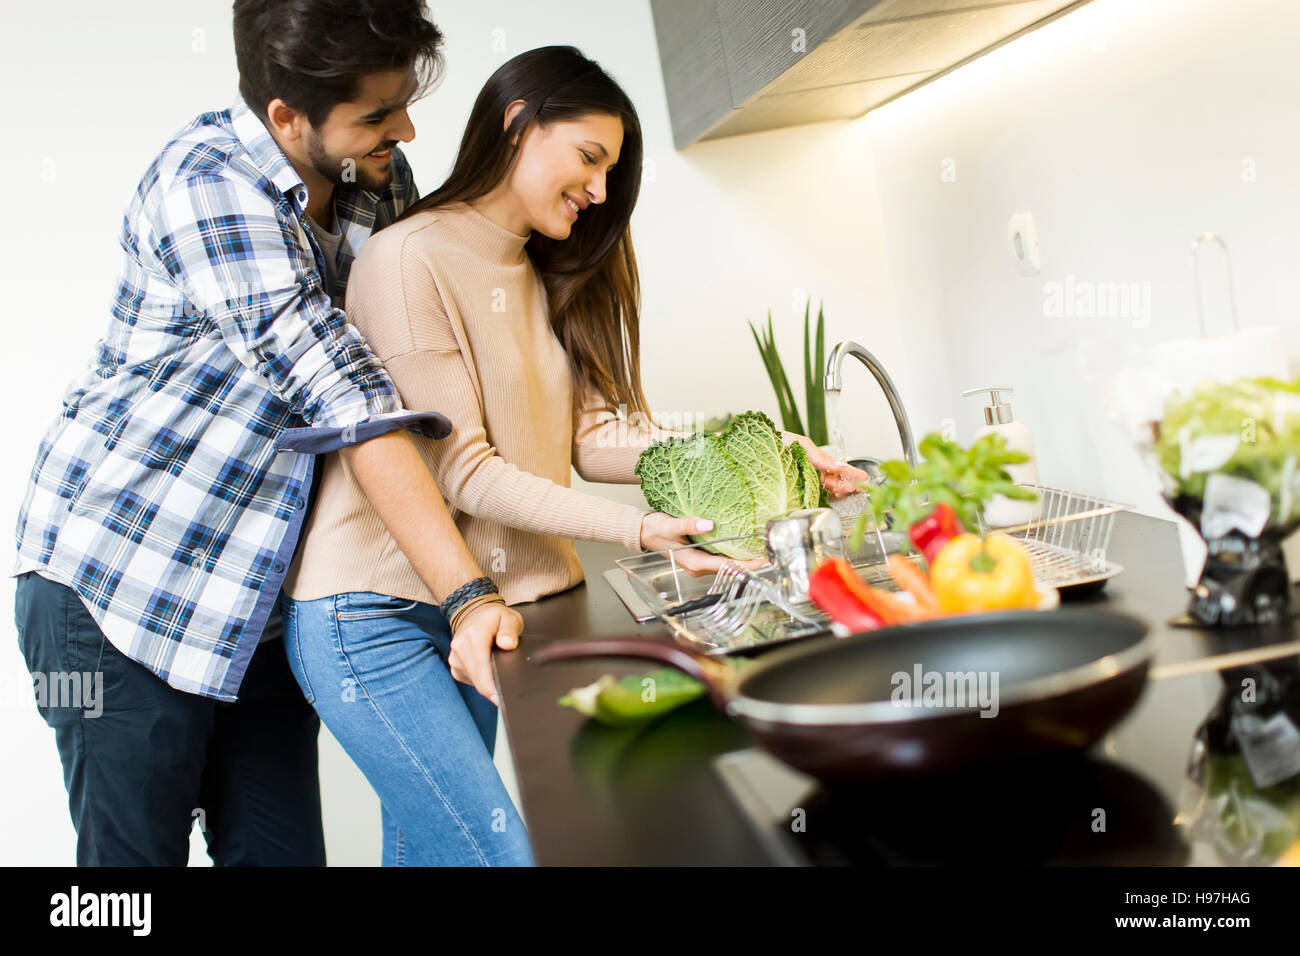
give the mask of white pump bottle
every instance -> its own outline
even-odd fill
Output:
[[[990,393],[991,403],[984,407],[985,426],[976,433],[977,438],[993,432],[1002,435],[1010,449],[1023,451],[1029,455],[1029,461],[1005,466],[1007,472],[1018,485],[1039,485],[1039,478],[1032,434],[1028,426],[1013,419],[1010,403],[1002,401],[1000,393],[1013,391],[1012,387],[993,387],[985,386],[966,390],[962,394],[966,397],[985,392]],[[989,528],[1009,527],[1029,522],[1034,518],[1038,507],[1037,502],[1009,499],[1002,495],[997,495],[984,506],[984,521]]]

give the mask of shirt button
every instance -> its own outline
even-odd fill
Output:
[[[281,561],[276,561],[273,565],[273,571],[276,573],[282,573],[285,569],[285,565]]]
[[[295,500],[295,505],[298,510],[301,510],[305,508],[305,500],[301,497],[297,497]]]

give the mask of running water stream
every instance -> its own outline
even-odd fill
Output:
[[[826,390],[825,395],[825,412],[829,444],[826,451],[836,459],[842,461],[848,461],[844,440],[840,412],[841,390]],[[869,508],[869,497],[863,493],[855,493],[831,502],[831,508],[845,523],[845,528],[847,532],[853,523],[849,519],[854,519]]]
[[[825,413],[829,443],[828,452],[837,460],[847,460],[845,456],[845,450],[839,411],[841,390],[826,390],[825,395]]]

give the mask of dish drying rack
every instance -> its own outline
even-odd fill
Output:
[[[711,654],[728,654],[831,632],[831,620],[811,602],[793,602],[782,569],[773,565],[749,570],[730,560],[715,575],[693,576],[682,567],[676,555],[690,546],[648,552],[615,560],[632,586],[662,624],[682,643]],[[1031,522],[998,530],[1017,540],[1026,548],[1036,583],[1061,589],[1100,584],[1124,570],[1105,556],[1116,514],[1129,508],[1122,503],[1038,485],[1029,486],[1039,497]],[[865,492],[832,504],[845,527],[844,555],[868,585],[896,590],[887,568],[888,554],[898,552],[902,534],[876,526],[870,517],[859,548],[850,549],[851,528],[858,515],[868,510]],[[763,544],[762,533],[721,540]]]

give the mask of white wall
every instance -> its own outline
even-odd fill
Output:
[[[1120,498],[1151,512],[1165,513],[1131,448],[1104,414],[1103,385],[1123,357],[1150,343],[1197,334],[1197,309],[1188,254],[1193,236],[1208,230],[1223,235],[1231,251],[1241,326],[1281,325],[1291,352],[1300,342],[1300,234],[1294,226],[1300,198],[1296,39],[1300,34],[1300,5],[1271,0],[1096,0],[1076,11],[863,118],[875,160],[899,323],[913,375],[937,340],[946,347],[948,376],[908,396],[921,418],[955,417],[961,439],[984,423],[976,400],[959,398],[961,389],[986,384],[1014,385],[1013,412],[1034,428],[1043,482]],[[1052,318],[1045,314],[1046,283],[1067,280],[1150,284],[1151,314],[1126,318]],[[1012,214],[1028,210],[1037,218],[1043,273],[1032,278],[1018,274],[1008,249],[1007,224]],[[1211,332],[1226,331],[1225,279],[1217,249],[1201,253]],[[948,159],[955,167],[955,182],[942,177]]]

